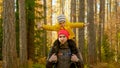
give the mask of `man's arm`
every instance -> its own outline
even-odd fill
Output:
[[[47,60],[46,64],[46,68],[52,68],[57,61],[57,56],[56,55],[57,51],[56,50],[56,46],[53,45],[51,49],[50,50]]]
[[[79,52],[76,54],[79,59],[76,63],[77,67],[78,68],[84,68],[84,64],[82,56],[83,55]]]

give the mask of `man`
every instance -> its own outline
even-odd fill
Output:
[[[46,65],[46,68],[54,68],[52,67],[57,68],[77,68],[75,67],[80,68],[84,68],[83,61],[80,57],[80,55],[75,43],[73,40],[69,39],[69,35],[70,35],[68,31],[64,29],[60,30],[58,32],[58,38],[54,43],[48,57]]]
[[[67,21],[65,15],[62,14],[57,17],[58,23],[57,23],[54,25],[40,25],[42,24],[38,23],[38,28],[44,28],[42,29],[53,31],[57,31],[57,32],[62,29],[63,29],[67,30],[70,34],[69,39],[71,39],[75,38],[74,32],[73,32],[72,28],[80,28],[88,25],[88,23],[86,24],[78,22],[74,23],[70,22]]]

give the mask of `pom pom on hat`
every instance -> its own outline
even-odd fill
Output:
[[[57,17],[58,22],[66,21],[66,19],[65,15],[62,14]]]
[[[58,33],[58,38],[59,36],[59,35],[64,34],[69,40],[69,32],[66,30],[59,30]]]

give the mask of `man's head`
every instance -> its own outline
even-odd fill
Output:
[[[69,32],[66,30],[59,30],[58,33],[58,38],[61,44],[64,44],[69,38]]]

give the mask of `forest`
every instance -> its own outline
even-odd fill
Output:
[[[73,30],[75,34],[75,41],[77,45],[78,50],[81,52],[84,63],[84,68],[119,68],[120,66],[120,14],[120,0],[0,0],[0,68],[45,68],[47,58],[54,41],[57,39],[57,32],[55,31],[51,31],[37,28],[38,24],[38,23],[42,25],[53,25],[58,22],[57,21],[57,16],[61,14],[64,14],[69,22],[74,23],[90,23],[84,28],[74,28]]]

